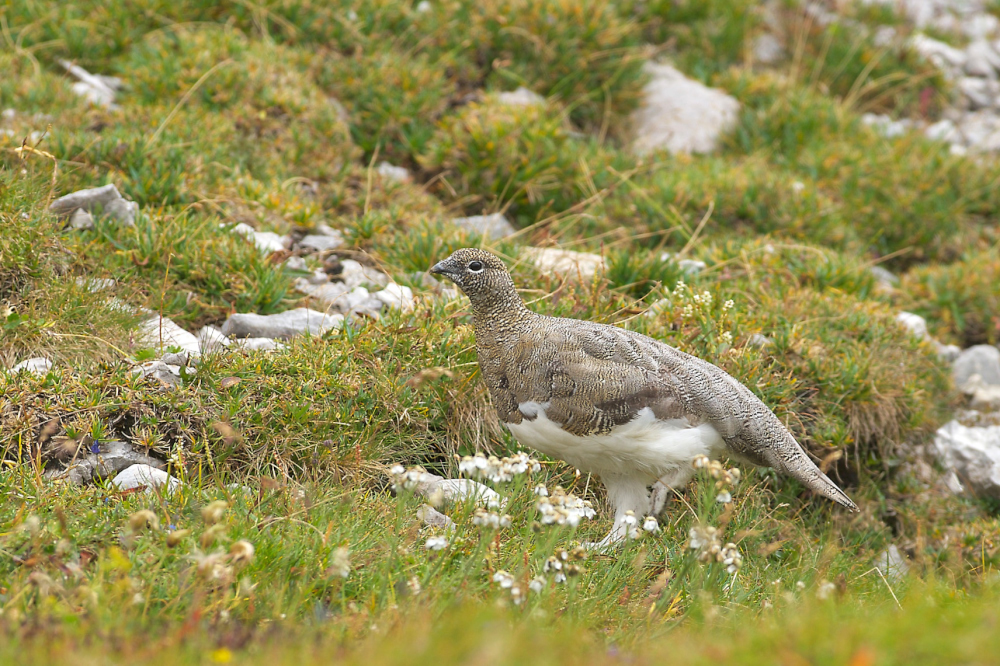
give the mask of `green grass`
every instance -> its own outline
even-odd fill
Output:
[[[912,454],[953,411],[949,369],[894,321],[898,308],[921,313],[942,340],[997,342],[997,164],[960,157],[916,134],[886,140],[862,125],[859,113],[871,110],[934,120],[948,93],[946,84],[901,44],[909,28],[887,9],[851,10],[850,20],[822,28],[785,3],[769,23],[751,2],[471,1],[323,3],[306,0],[59,3],[35,0],[2,7],[0,108],[11,109],[0,144],[0,366],[46,354],[56,365],[46,376],[0,375],[0,659],[170,663],[263,662],[563,662],[930,663],[984,660],[996,651],[995,603],[1000,525],[990,502],[952,497],[918,471]],[[581,563],[579,575],[515,605],[492,576],[505,569],[525,587],[554,552],[607,532],[607,511],[573,529],[538,526],[531,485],[563,486],[604,508],[599,482],[551,460],[533,480],[502,487],[512,524],[494,534],[472,524],[472,506],[448,508],[458,526],[446,550],[429,553],[415,497],[391,493],[385,472],[396,462],[457,476],[457,457],[479,451],[508,455],[517,445],[498,422],[478,374],[467,303],[436,300],[413,274],[466,245],[484,245],[505,256],[534,310],[623,325],[715,362],[755,391],[863,508],[859,516],[845,514],[770,471],[747,469],[730,508],[717,503],[714,481],[702,478],[668,506],[659,535]],[[208,355],[174,392],[131,375],[134,362],[151,356],[134,338],[137,306],[160,312],[192,331],[238,312],[278,312],[309,303],[293,289],[295,274],[229,230],[236,223],[299,236],[323,223],[343,230],[348,243],[334,255],[377,266],[418,293],[419,306],[265,353],[237,351]],[[644,59],[661,56],[741,101],[739,126],[712,156],[629,155],[627,114],[639,102]],[[167,461],[186,487],[170,497],[55,485],[41,474],[85,436],[128,441]],[[108,182],[142,207],[134,229],[99,219],[93,231],[72,231],[45,211],[53,197]],[[527,245],[556,245],[603,254],[609,270],[584,284],[536,271],[521,250]],[[73,94],[59,57],[126,81],[115,110],[93,108]],[[717,526],[744,558],[738,575],[695,561],[685,544],[699,521]],[[449,216],[504,211],[522,232],[495,244],[454,228]],[[752,43],[766,28],[785,40],[786,58],[767,68],[751,61]],[[891,543],[907,555],[910,573],[883,580],[871,561]],[[537,107],[504,107],[496,94],[523,85],[547,98]],[[881,293],[867,269],[876,262],[904,275],[895,293]],[[384,180],[373,168],[384,159],[412,170],[412,183]],[[218,527],[207,525],[200,510],[218,498],[230,503]],[[255,557],[239,564],[224,554],[240,539],[255,545]],[[706,262],[706,271],[688,276],[664,252]],[[893,24],[901,42],[876,47],[873,27]],[[336,575],[337,548],[349,549],[349,577]],[[219,550],[215,581],[196,567]],[[109,291],[91,292],[87,277],[116,279]],[[160,529],[135,531],[147,518],[154,512]]]

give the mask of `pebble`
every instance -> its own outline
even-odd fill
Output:
[[[11,372],[14,373],[25,371],[38,376],[44,376],[53,368],[53,363],[49,359],[42,357],[33,357],[20,362],[11,368]]]
[[[491,240],[496,240],[510,236],[516,233],[516,229],[504,215],[500,213],[454,218],[451,221],[454,225],[462,229],[479,235]]]
[[[497,95],[497,100],[502,104],[510,106],[526,106],[541,105],[545,104],[545,98],[537,93],[523,86],[519,86],[516,90],[508,92],[502,92]]]
[[[589,280],[599,271],[604,272],[606,268],[605,260],[598,255],[554,248],[525,247],[522,252],[542,273],[554,273],[571,277],[578,277],[584,280]]]
[[[302,248],[319,252],[328,252],[340,247],[345,243],[342,236],[321,235],[311,234],[305,236],[299,241],[298,245]]]
[[[396,182],[403,183],[410,182],[412,178],[409,171],[406,168],[393,165],[383,160],[376,168],[376,172],[380,174],[384,179]]]
[[[291,238],[288,236],[282,236],[272,232],[263,232],[257,231],[245,223],[239,223],[232,228],[232,232],[240,235],[253,242],[260,251],[267,254],[288,249],[291,245]]]
[[[405,313],[413,312],[416,302],[411,288],[394,283],[389,283],[386,288],[373,294],[373,298],[393,309],[399,309]]]

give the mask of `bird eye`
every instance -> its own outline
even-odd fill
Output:
[[[472,272],[477,273],[482,271],[484,267],[483,263],[477,260],[469,263],[467,268]]]

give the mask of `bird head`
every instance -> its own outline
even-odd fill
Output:
[[[447,258],[433,266],[430,270],[432,274],[444,276],[456,284],[471,300],[474,308],[487,308],[521,303],[512,280],[503,262],[496,256],[484,250],[473,248],[461,248]]]

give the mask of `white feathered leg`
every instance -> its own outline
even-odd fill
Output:
[[[651,495],[651,514],[654,516],[659,516],[663,510],[667,499],[674,490],[678,491],[685,487],[694,474],[694,469],[689,465],[678,468],[669,474],[663,476],[654,484]]]
[[[623,523],[626,512],[631,511],[640,522],[650,509],[650,500],[647,485],[648,481],[642,477],[628,477],[605,475],[601,477],[608,494],[608,499],[614,508],[615,514],[614,524],[609,534],[597,543],[589,542],[583,543],[584,547],[594,550],[604,550],[614,546],[624,540],[627,534],[627,526]]]

